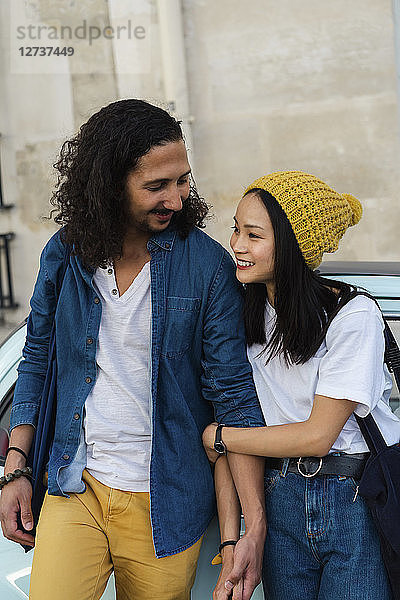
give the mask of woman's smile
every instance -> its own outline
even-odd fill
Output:
[[[251,267],[255,265],[255,263],[253,262],[245,261],[238,258],[237,259],[237,268],[241,270],[250,268]]]

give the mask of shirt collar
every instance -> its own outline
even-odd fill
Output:
[[[176,229],[168,228],[160,233],[153,236],[149,241],[147,245],[149,250],[155,250],[158,248],[160,248],[167,251],[171,251],[177,234]],[[92,285],[92,282],[95,271],[94,269],[86,268],[83,266],[79,257],[75,256],[75,259],[80,272],[85,281],[90,285]]]
[[[155,235],[149,240],[148,245],[148,250],[153,249],[157,246],[167,251],[171,251],[177,234],[176,230],[168,227],[167,229],[160,233]]]

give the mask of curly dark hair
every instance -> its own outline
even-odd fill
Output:
[[[123,240],[126,232],[128,204],[125,192],[126,178],[135,168],[140,158],[149,152],[152,147],[182,140],[183,136],[180,122],[160,108],[138,99],[128,99],[111,103],[92,116],[80,129],[77,135],[63,144],[59,158],[54,165],[59,174],[56,187],[50,202],[55,208],[51,210],[50,216],[58,224],[64,227],[62,236],[65,242],[73,247],[74,254],[78,255],[86,267],[105,267],[109,261],[121,257]],[[203,227],[209,207],[199,195],[193,182],[191,182],[189,197],[184,201],[182,210],[172,216],[171,225],[185,238],[194,226]]]

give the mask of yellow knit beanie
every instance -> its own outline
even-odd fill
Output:
[[[260,188],[270,193],[278,202],[287,216],[307,265],[313,270],[321,263],[323,252],[331,253],[336,251],[340,240],[348,227],[357,224],[362,214],[362,207],[359,201],[353,196],[349,194],[340,194],[336,192],[325,183],[314,176],[300,171],[277,172],[258,178],[245,190],[244,194],[255,188]]]

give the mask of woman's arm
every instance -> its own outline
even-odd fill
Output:
[[[221,552],[223,563],[219,578],[213,594],[213,600],[225,600],[229,598],[234,587],[233,597],[245,600],[249,600],[256,586],[261,581],[261,569],[266,526],[263,494],[262,497],[245,498],[247,506],[254,504],[255,508],[260,507],[260,511],[254,510],[250,519],[245,519],[246,533],[239,541],[241,512],[240,501],[230,469],[230,464],[241,456],[230,452],[229,463],[225,456],[218,458],[215,469],[215,479],[217,502],[220,525],[221,542],[229,540],[239,540],[236,546],[226,546]],[[248,478],[260,477],[261,484],[257,487],[263,488],[263,461],[252,456],[255,473],[244,472],[241,468],[241,462],[235,465],[242,484],[241,489],[254,494],[252,486],[247,485]],[[254,518],[257,513],[259,518]]]
[[[310,417],[304,422],[264,427],[239,429],[241,428],[224,427],[222,431],[222,439],[230,452],[260,456],[281,457],[316,456],[325,456],[330,450],[356,406],[355,402],[344,399],[337,399],[324,396],[316,395]],[[203,435],[203,441],[207,448],[212,448],[214,443],[216,424],[209,425]]]
[[[226,456],[221,456],[215,464],[215,469],[214,474],[221,543],[230,540],[238,540],[240,535],[240,520],[241,514],[239,500]],[[225,589],[225,582],[233,567],[234,550],[234,546],[229,545],[222,549],[221,553],[222,559],[222,566],[216,586],[213,593],[213,600],[224,600],[229,598],[230,592]]]
[[[240,519],[241,515],[239,499],[226,456],[221,456],[215,464],[215,469],[214,473],[217,505],[219,520],[221,543],[230,540],[238,540],[240,535]],[[222,555],[225,553],[223,549]]]
[[[236,546],[234,552],[234,568],[228,576],[228,585],[232,588],[236,585],[233,597],[242,600],[249,600],[255,588],[261,581],[262,560],[267,526],[266,522],[264,490],[264,459],[258,456],[247,456],[248,461],[243,461],[244,455],[229,451],[227,458],[242,509],[245,525],[245,533]]]

